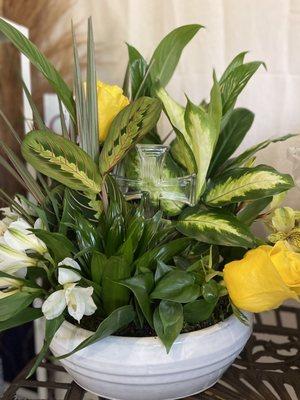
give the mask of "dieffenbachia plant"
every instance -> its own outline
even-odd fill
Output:
[[[19,195],[14,200],[0,189],[1,199],[9,205],[1,222],[0,265],[0,331],[37,319],[44,315],[46,319],[45,343],[32,372],[45,355],[53,337],[65,319],[93,330],[93,334],[73,351],[79,350],[115,332],[126,334],[128,328],[159,335],[168,352],[180,332],[196,329],[203,322],[213,324],[233,312],[244,321],[243,315],[229,299],[227,289],[231,287],[228,278],[224,284],[222,271],[225,264],[262,242],[251,231],[251,224],[256,220],[272,214],[275,199],[294,185],[292,178],[266,165],[255,166],[255,153],[273,142],[288,139],[290,135],[263,142],[233,157],[252,124],[254,116],[249,110],[235,107],[238,96],[262,62],[244,63],[244,52],[233,60],[220,78],[213,74],[213,85],[208,103],[195,104],[188,99],[185,108],[174,101],[164,89],[172,76],[184,48],[202,27],[198,25],[188,25],[175,29],[161,41],[148,63],[133,46],[128,45],[129,60],[123,89],[97,81],[91,20],[88,26],[87,73],[83,80],[74,34],[74,91],[69,87],[54,67],[29,40],[4,20],[0,19],[0,30],[31,62],[47,79],[58,97],[62,135],[50,131],[43,121],[25,85],[24,90],[33,111],[33,129],[22,141],[2,112],[9,131],[20,144],[24,161],[18,158],[4,142],[1,146],[9,161],[1,156],[0,162],[33,196],[33,201]],[[123,178],[139,178],[141,172],[135,144],[162,144],[156,126],[163,107],[175,134],[160,178],[164,183],[187,175],[195,177],[196,193],[194,205],[164,196],[163,187],[156,191],[156,210],[150,209],[145,187],[138,188],[142,194],[141,200],[127,201],[113,176],[121,171]],[[26,170],[25,161],[35,169],[37,180]],[[43,300],[43,307],[37,309],[34,301],[37,297]],[[151,176],[149,170],[142,178]],[[64,108],[69,115],[65,119]]]

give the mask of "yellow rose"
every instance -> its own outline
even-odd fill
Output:
[[[97,80],[98,109],[99,129],[99,136],[100,142],[104,141],[108,133],[111,124],[113,120],[120,111],[130,103],[127,97],[123,95],[123,92],[121,88],[115,85],[109,85]]]
[[[287,286],[295,290],[299,293],[300,291],[300,253],[297,253],[291,250],[284,241],[280,241],[275,244],[270,253],[270,258],[276,269]]]
[[[243,310],[253,312],[261,312],[273,309],[279,307],[286,299],[293,298],[298,299],[296,293],[289,288],[284,282],[271,260],[270,255],[272,248],[271,246],[261,246],[246,253],[245,257],[241,260],[234,261],[227,264],[224,269],[224,279],[230,298],[237,307]]]

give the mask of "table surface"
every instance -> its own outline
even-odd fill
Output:
[[[277,310],[256,316],[253,334],[242,353],[215,386],[200,394],[186,398],[186,400],[279,400],[300,400],[300,308],[284,306]],[[74,382],[66,383],[67,379],[57,379],[58,373],[60,377],[66,374],[61,366],[52,364],[45,359],[42,366],[47,372],[47,381],[27,380],[25,378],[34,361],[33,359],[11,384],[4,394],[2,400],[25,399],[18,395],[18,389],[23,388],[31,389],[38,388],[47,388],[47,397],[40,400],[83,400],[87,393]],[[57,389],[65,394],[57,398]],[[103,397],[98,400],[105,400]]]

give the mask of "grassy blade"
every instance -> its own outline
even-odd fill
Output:
[[[22,141],[18,134],[11,124],[8,119],[2,111],[1,109],[0,111],[0,115],[3,119],[9,130],[9,131],[19,144],[23,143],[22,142]]]
[[[22,84],[24,92],[26,96],[32,110],[34,122],[38,129],[45,130],[47,130],[47,128],[43,120],[40,115],[38,110],[28,89],[24,81],[22,79]]]
[[[64,115],[63,110],[62,104],[59,98],[58,99],[59,108],[60,116],[60,121],[62,130],[62,134],[65,139],[69,139],[69,135]]]

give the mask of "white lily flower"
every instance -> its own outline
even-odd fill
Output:
[[[63,289],[57,291],[51,294],[45,301],[42,307],[42,311],[48,321],[61,315],[65,308],[68,307],[68,313],[76,320],[80,323],[80,321],[84,315],[90,316],[95,312],[97,308],[92,298],[93,288],[91,287],[84,288],[84,287],[77,286],[77,282],[81,279],[81,275],[75,271],[62,267],[64,266],[68,266],[80,271],[80,266],[76,261],[70,258],[66,258],[57,265],[61,266],[58,271],[58,280],[61,285],[63,285]]]

